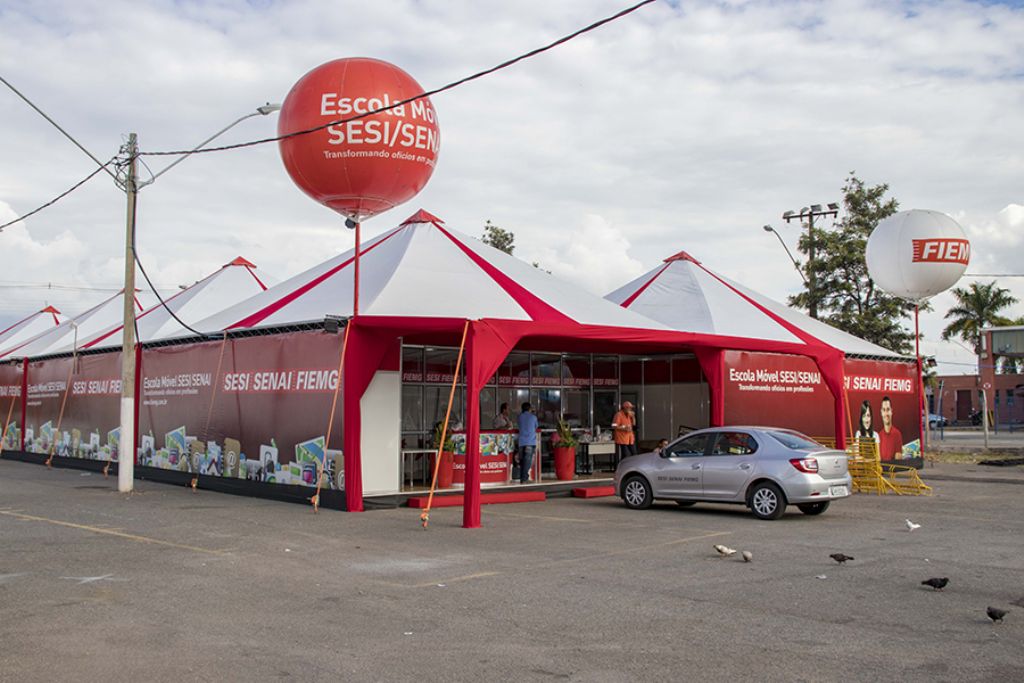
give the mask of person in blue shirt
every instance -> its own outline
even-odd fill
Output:
[[[522,404],[522,410],[518,418],[518,442],[520,483],[524,484],[529,481],[530,473],[537,444],[537,439],[536,435],[538,422],[536,415],[532,413],[532,406],[528,402]]]

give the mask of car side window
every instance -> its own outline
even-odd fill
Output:
[[[748,434],[740,432],[720,432],[711,452],[712,455],[730,455],[743,456],[753,454],[757,449],[757,444],[753,437]]]
[[[715,434],[699,434],[687,437],[673,444],[665,449],[668,457],[699,457],[705,454],[707,445],[709,440]]]

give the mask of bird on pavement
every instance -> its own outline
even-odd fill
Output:
[[[855,558],[851,556],[848,556],[842,553],[834,553],[829,555],[830,558],[834,560],[841,565],[848,561],[854,560]]]
[[[917,529],[922,525],[912,522],[909,518],[905,519],[905,524],[909,533]]]
[[[993,623],[1001,622],[1007,613],[1007,611],[997,608],[989,606],[986,611],[987,616],[993,621]]]
[[[741,554],[743,558],[744,562],[752,562],[753,556],[753,554],[749,551],[744,550]]]
[[[921,582],[922,585],[926,585],[932,587],[936,591],[941,591],[949,582],[949,578],[943,577],[945,578],[930,578]]]
[[[727,557],[732,555],[736,553],[737,551],[724,545],[716,544],[712,547],[723,557]]]

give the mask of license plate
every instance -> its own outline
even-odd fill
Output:
[[[848,487],[844,485],[838,486],[829,486],[829,495],[832,497],[844,497],[849,495]]]

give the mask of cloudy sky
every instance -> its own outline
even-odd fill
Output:
[[[974,244],[970,273],[1024,273],[1024,11],[1021,2],[871,2],[866,0],[742,2],[658,2],[553,51],[433,98],[443,132],[439,163],[427,188],[410,202],[365,223],[366,235],[383,233],[422,206],[462,232],[480,235],[485,219],[516,233],[517,255],[601,296],[684,248],[711,268],[780,300],[797,291],[801,281],[774,236],[760,228],[772,223],[794,249],[798,230],[779,219],[784,210],[841,200],[841,186],[851,170],[870,185],[886,183],[902,207],[942,210],[959,220]],[[281,102],[296,79],[322,62],[353,55],[395,62],[430,90],[534,48],[625,7],[631,0],[483,1],[455,0],[353,0],[162,2],[0,0],[0,74],[104,161],[115,155],[128,133],[136,132],[143,151],[189,148],[264,102]],[[153,280],[164,288],[191,283],[241,254],[281,280],[353,245],[338,215],[308,199],[287,177],[274,144],[189,158],[139,194],[138,251]],[[102,174],[57,204],[0,234],[0,326],[51,303],[72,315],[110,294],[123,278],[125,196]],[[94,163],[8,89],[0,87],[0,223],[34,209],[88,175]],[[943,372],[972,372],[972,355],[956,345],[937,343],[951,296],[934,299],[935,312],[922,315],[923,351],[937,354]],[[246,120],[217,141],[226,144],[274,135],[274,114]],[[998,280],[1024,302],[1024,277]],[[167,161],[151,157],[146,162],[157,172]]]

